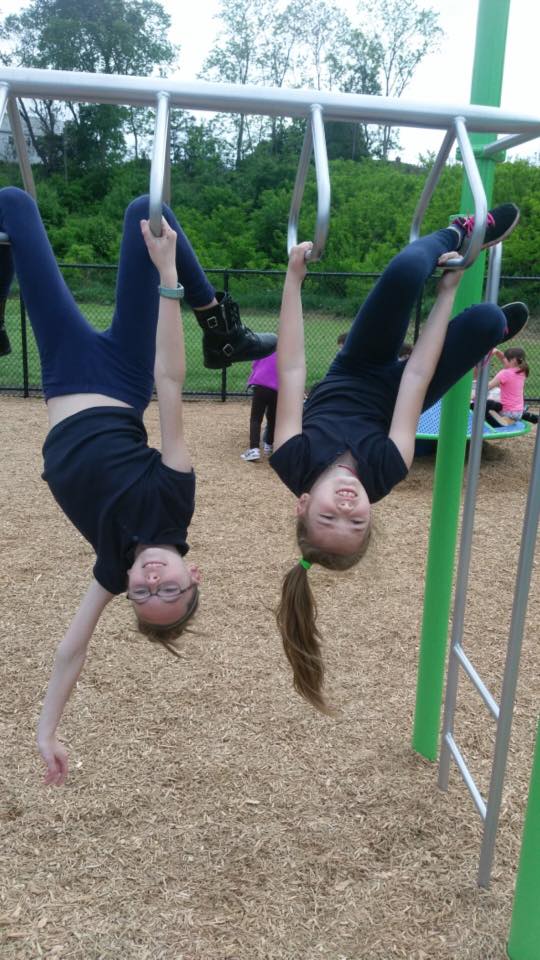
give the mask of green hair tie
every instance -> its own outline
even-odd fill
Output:
[[[311,568],[312,564],[312,563],[306,560],[302,557],[299,561],[299,564],[307,571]]]

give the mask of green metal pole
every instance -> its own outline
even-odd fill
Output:
[[[413,737],[413,749],[430,760],[437,760],[448,632],[466,441],[466,431],[472,375],[467,375],[449,392],[443,401],[435,473],[432,518],[428,555]],[[479,0],[475,54],[470,102],[494,106],[500,105],[507,28],[510,0]],[[456,313],[481,299],[486,254],[482,254],[464,276],[456,298]],[[478,155],[482,147],[493,139],[490,135],[474,134],[470,138],[474,149],[489,205],[491,201],[495,163]],[[461,211],[470,211],[472,199],[469,188],[465,181],[461,199]]]
[[[516,887],[508,947],[508,956],[513,960],[538,960],[540,953],[540,766],[540,725],[539,723],[529,794]]]

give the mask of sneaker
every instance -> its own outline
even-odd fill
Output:
[[[7,332],[3,324],[0,328],[0,357],[9,355],[11,352],[11,346]]]
[[[270,444],[266,442],[264,442],[263,449],[265,454],[270,455],[272,454],[273,450],[273,444]]]
[[[229,366],[235,362],[251,361],[263,358],[274,352],[277,346],[277,335],[267,333],[259,334],[252,331],[241,322],[239,306],[228,293],[216,293],[217,304],[204,310],[195,310],[196,319],[203,331],[203,347],[204,367],[211,369],[221,369]]]
[[[506,305],[501,308],[506,320],[506,332],[500,343],[510,340],[524,329],[528,321],[529,315],[529,311],[526,305],[521,302],[513,302]]]
[[[519,209],[514,203],[505,203],[488,212],[486,228],[482,249],[495,245],[507,238],[519,221],[520,213]],[[475,220],[473,215],[460,215],[452,219],[450,225],[459,228],[463,233],[463,239],[470,237],[473,231]]]
[[[261,460],[260,453],[260,448],[250,448],[240,455],[243,460],[247,462],[255,462]]]

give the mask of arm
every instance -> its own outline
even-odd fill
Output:
[[[274,439],[274,452],[291,437],[301,433],[306,371],[304,347],[304,331],[301,295],[301,287],[307,271],[305,259],[305,254],[311,249],[312,243],[302,243],[291,250],[283,291],[278,332],[277,357],[278,379],[279,384]]]
[[[47,766],[45,777],[45,784],[61,785],[65,780],[68,772],[67,753],[63,745],[56,737],[56,730],[67,702],[84,665],[88,645],[101,614],[113,595],[107,591],[94,579],[84,596],[67,632],[58,647],[38,726],[37,737],[39,750]]]
[[[191,471],[192,463],[184,438],[182,391],[186,370],[183,328],[179,300],[160,297],[156,339],[156,354],[154,372],[159,411],[161,436],[162,460],[165,465],[183,472]],[[176,265],[176,234],[163,217],[161,237],[154,237],[150,230],[148,221],[141,221],[141,228],[150,256],[158,271],[160,285],[171,288],[176,287],[178,280]]]
[[[501,381],[501,375],[502,371],[499,371],[488,383],[488,390],[494,389],[496,387],[500,385]]]
[[[408,468],[413,462],[417,425],[428,388],[433,377],[442,349],[454,302],[456,291],[462,275],[459,271],[445,272],[439,283],[437,298],[404,370],[390,427],[389,436],[397,446]],[[442,266],[450,254],[442,256],[439,262]]]

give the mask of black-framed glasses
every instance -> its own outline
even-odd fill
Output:
[[[127,599],[138,604],[143,604],[149,600],[152,596],[156,596],[167,602],[174,602],[182,595],[192,589],[196,585],[194,581],[185,588],[181,588],[177,583],[168,583],[160,584],[154,591],[145,586],[136,587],[132,590],[128,590],[126,595]]]

